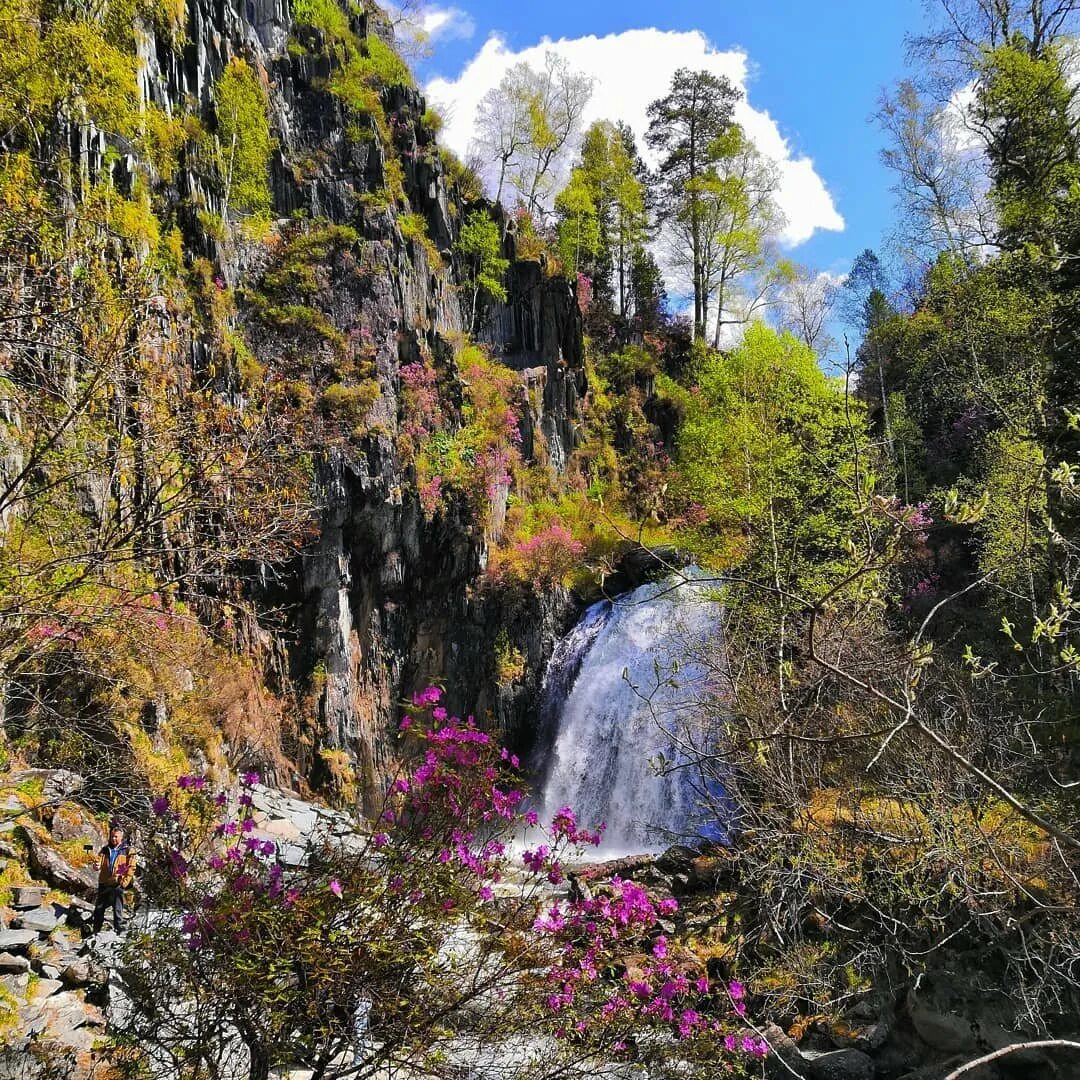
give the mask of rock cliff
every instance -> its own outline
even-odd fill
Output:
[[[134,140],[108,131],[78,106],[56,120],[50,168],[63,174],[66,159],[74,166],[67,197],[72,207],[97,183],[132,197],[148,189],[157,219],[176,227],[178,265],[202,281],[186,306],[162,299],[155,312],[157,362],[212,380],[214,394],[242,412],[246,395],[271,384],[283,409],[311,419],[302,449],[322,509],[304,554],[289,565],[258,563],[233,581],[225,572],[210,590],[222,598],[244,598],[249,615],[234,631],[243,646],[258,653],[277,690],[293,690],[310,705],[296,743],[299,771],[317,784],[327,781],[342,751],[370,791],[388,767],[398,701],[427,680],[444,681],[453,707],[497,724],[512,740],[526,738],[528,708],[555,638],[572,619],[577,605],[564,589],[512,592],[483,586],[490,542],[497,537],[508,491],[503,485],[486,522],[453,498],[435,512],[421,505],[413,462],[403,450],[402,366],[427,365],[449,416],[461,423],[463,383],[456,359],[464,337],[454,244],[464,212],[481,207],[500,222],[508,265],[505,302],[486,301],[477,335],[495,357],[521,376],[517,400],[524,458],[558,472],[581,437],[580,403],[585,395],[581,318],[571,283],[518,256],[513,222],[481,202],[465,208],[440,152],[425,101],[390,48],[393,33],[379,9],[306,3],[293,12],[287,0],[188,0],[177,23],[155,7],[141,10],[135,41],[140,106],[187,132],[171,167],[143,159]],[[524,659],[511,685],[501,684],[493,659],[497,637]],[[244,161],[259,149],[268,146],[264,177],[244,180]],[[253,100],[260,115],[251,129],[238,126]],[[103,509],[108,488],[96,492],[90,477],[87,498]]]

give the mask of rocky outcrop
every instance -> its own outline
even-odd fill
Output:
[[[391,764],[397,702],[430,679],[446,683],[453,708],[496,724],[510,738],[525,741],[526,717],[556,638],[573,620],[577,604],[564,592],[499,597],[482,587],[489,536],[455,507],[430,521],[421,512],[412,475],[397,446],[401,365],[431,357],[453,409],[462,400],[451,344],[463,331],[452,250],[462,210],[448,184],[420,92],[407,86],[386,86],[379,97],[386,124],[349,115],[328,84],[341,60],[338,49],[315,27],[293,25],[287,0],[246,0],[241,4],[189,0],[183,47],[177,49],[147,27],[140,48],[142,95],[175,115],[194,110],[212,133],[215,83],[234,57],[244,58],[266,88],[274,145],[270,182],[277,240],[327,225],[348,227],[342,249],[314,267],[320,287],[306,302],[326,329],[323,339],[301,340],[294,326],[273,324],[258,301],[268,263],[267,246],[248,242],[237,223],[217,231],[206,226],[210,218],[227,223],[230,209],[193,154],[167,182],[155,177],[158,196],[171,206],[188,252],[211,260],[219,287],[234,290],[240,306],[234,322],[263,366],[280,370],[301,355],[310,371],[334,370],[335,359],[325,337],[363,341],[378,391],[363,433],[332,448],[310,447],[325,506],[318,539],[296,567],[261,576],[255,607],[285,613],[285,630],[267,646],[281,672],[313,702],[299,770],[316,783],[329,783],[343,753],[366,793],[376,790]],[[586,392],[580,312],[571,282],[549,273],[539,261],[519,259],[513,222],[501,218],[508,257],[507,300],[481,313],[482,339],[503,362],[521,372],[523,451],[527,457],[559,471],[581,438],[580,403]],[[163,352],[201,372],[216,371],[220,393],[236,396],[238,381],[220,339],[200,321],[170,323],[163,312]],[[121,190],[129,188],[135,168],[128,148],[84,123],[63,136],[86,178],[110,173]],[[523,674],[510,685],[499,683],[492,648],[500,632],[524,660]],[[403,235],[400,215],[406,211],[426,223],[426,240]],[[362,39],[374,27],[364,13],[352,13],[351,28]]]

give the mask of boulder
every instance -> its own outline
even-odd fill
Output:
[[[946,972],[922,973],[908,990],[904,1002],[908,1018],[920,1039],[930,1047],[942,1053],[972,1055],[979,1051],[1000,1048],[1019,1040],[1019,1036],[1002,1026],[1010,1020],[1011,1008],[1006,1000],[984,993],[969,979]]]
[[[40,978],[33,984],[29,998],[31,1002],[40,1002],[50,997],[64,989],[61,981],[47,978]]]
[[[17,973],[29,971],[30,965],[29,960],[23,956],[18,956],[8,952],[0,952],[0,972],[7,973]]]
[[[9,778],[9,783],[13,786],[36,780],[41,781],[44,802],[53,803],[72,797],[85,785],[85,777],[66,769],[52,769],[30,768],[14,774]]]
[[[90,845],[97,851],[107,842],[105,832],[92,815],[80,807],[69,804],[63,804],[56,809],[51,820],[50,831],[53,838],[58,841],[79,842]]]
[[[14,929],[32,930],[39,933],[48,934],[58,926],[58,918],[50,908],[40,907],[20,914],[13,919],[11,924]]]
[[[29,929],[16,929],[12,930],[0,931],[0,950],[23,953],[32,942],[36,942],[38,938],[37,932]]]
[[[12,887],[12,907],[18,910],[37,908],[43,904],[46,890],[39,886],[28,886],[22,885]]]
[[[64,982],[70,985],[83,987],[90,986],[105,986],[108,981],[108,972],[106,968],[94,962],[89,957],[83,956],[74,959],[65,967],[60,977]]]
[[[856,1049],[841,1049],[812,1056],[806,1054],[806,1072],[810,1080],[873,1080],[875,1073],[874,1061],[866,1054]]]
[[[29,862],[32,871],[58,889],[84,896],[91,897],[97,892],[97,875],[91,867],[82,869],[74,867],[47,843],[35,830],[28,828],[23,830],[28,842]]]
[[[775,1023],[769,1022],[762,1027],[761,1032],[769,1045],[771,1052],[766,1061],[766,1074],[770,1077],[783,1077],[787,1080],[791,1080],[792,1075],[801,1076],[806,1073],[806,1062],[797,1045],[784,1030]]]

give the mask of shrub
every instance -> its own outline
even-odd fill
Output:
[[[332,41],[347,42],[352,38],[348,17],[335,0],[294,0],[292,7],[294,24],[312,27],[321,31]]]
[[[320,410],[329,419],[349,426],[355,436],[363,433],[362,425],[370,410],[379,397],[380,391],[378,381],[371,379],[358,385],[332,384],[324,391],[320,399]]]
[[[579,568],[586,546],[574,538],[569,529],[560,524],[551,524],[530,538],[512,544],[503,563],[505,573],[517,580],[526,582],[531,581],[541,585],[568,584],[572,575]]]

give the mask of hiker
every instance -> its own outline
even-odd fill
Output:
[[[124,931],[124,890],[133,884],[135,869],[135,855],[126,842],[123,828],[114,824],[110,831],[108,844],[100,850],[98,877],[98,888],[92,924],[94,934],[101,931],[107,908],[112,907],[114,929],[118,935]]]

